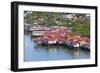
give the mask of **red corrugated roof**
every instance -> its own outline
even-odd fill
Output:
[[[90,39],[86,37],[83,37],[79,35],[73,34],[73,33],[63,29],[59,29],[55,30],[45,31],[43,35],[44,35],[44,39],[43,36],[41,39],[40,37],[35,40],[40,41],[55,41],[53,40],[58,41],[70,42],[74,44],[81,42],[79,41],[83,41],[89,43],[90,43]],[[65,38],[65,36],[66,34],[67,38]],[[62,36],[62,34],[65,34],[65,35]],[[68,35],[69,36],[67,36],[67,35]],[[46,38],[45,39],[45,37],[46,37]]]

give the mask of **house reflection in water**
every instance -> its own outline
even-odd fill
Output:
[[[73,53],[75,56],[75,58],[79,58],[81,52],[78,48],[76,51],[75,49]]]
[[[54,54],[55,52],[58,56],[59,58],[61,55],[62,54],[59,54],[61,51],[63,56],[64,53],[65,55],[65,57],[69,57],[69,56],[73,58],[71,59],[77,59],[81,58],[82,54],[83,55],[82,51],[85,52],[83,50],[79,49],[75,48],[77,49],[72,49],[61,46],[51,46],[47,45],[49,46],[37,45],[35,46],[36,50],[41,50],[41,49],[45,51],[46,52],[48,53],[46,54],[52,54],[56,55]]]

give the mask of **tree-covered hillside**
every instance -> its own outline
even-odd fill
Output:
[[[34,26],[36,24],[42,26],[47,26],[45,27],[54,26],[61,26],[70,27],[72,29],[73,33],[78,34],[83,36],[87,36],[90,37],[90,16],[86,16],[89,14],[80,14],[72,13],[74,14],[70,13],[64,13],[50,12],[43,12],[29,11],[24,11],[24,20],[25,24],[33,25]]]

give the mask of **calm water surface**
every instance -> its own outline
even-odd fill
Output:
[[[25,62],[34,61],[41,61],[56,60],[66,60],[81,59],[89,59],[90,57],[90,52],[85,50],[77,49],[70,49],[66,47],[60,46],[45,46],[37,45],[32,39],[30,34],[25,34],[24,37],[24,60]]]

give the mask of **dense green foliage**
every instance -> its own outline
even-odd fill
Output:
[[[61,19],[62,15],[63,14],[58,13],[54,13],[42,12],[32,12],[31,14],[27,14],[25,17],[26,23],[30,24],[37,23],[38,23],[38,24],[43,26],[43,25],[47,26],[51,26],[58,25],[55,21],[59,20],[60,22],[62,18]]]
[[[89,21],[85,20],[81,21],[82,22],[78,21],[74,22],[74,24],[73,29],[74,33],[79,34],[83,36],[87,36],[90,37],[90,25]]]
[[[25,14],[24,19],[25,19],[25,23],[29,24],[34,25],[34,23],[37,23],[38,25],[50,27],[48,26],[61,26],[70,27],[72,29],[73,33],[78,34],[83,36],[87,36],[90,37],[90,19],[88,18],[89,19],[85,18],[86,14],[76,14],[77,20],[65,20],[63,17],[64,13],[49,12],[34,12],[30,11],[32,13],[29,13],[29,11],[26,11],[23,13]],[[81,15],[81,19],[80,17]]]

